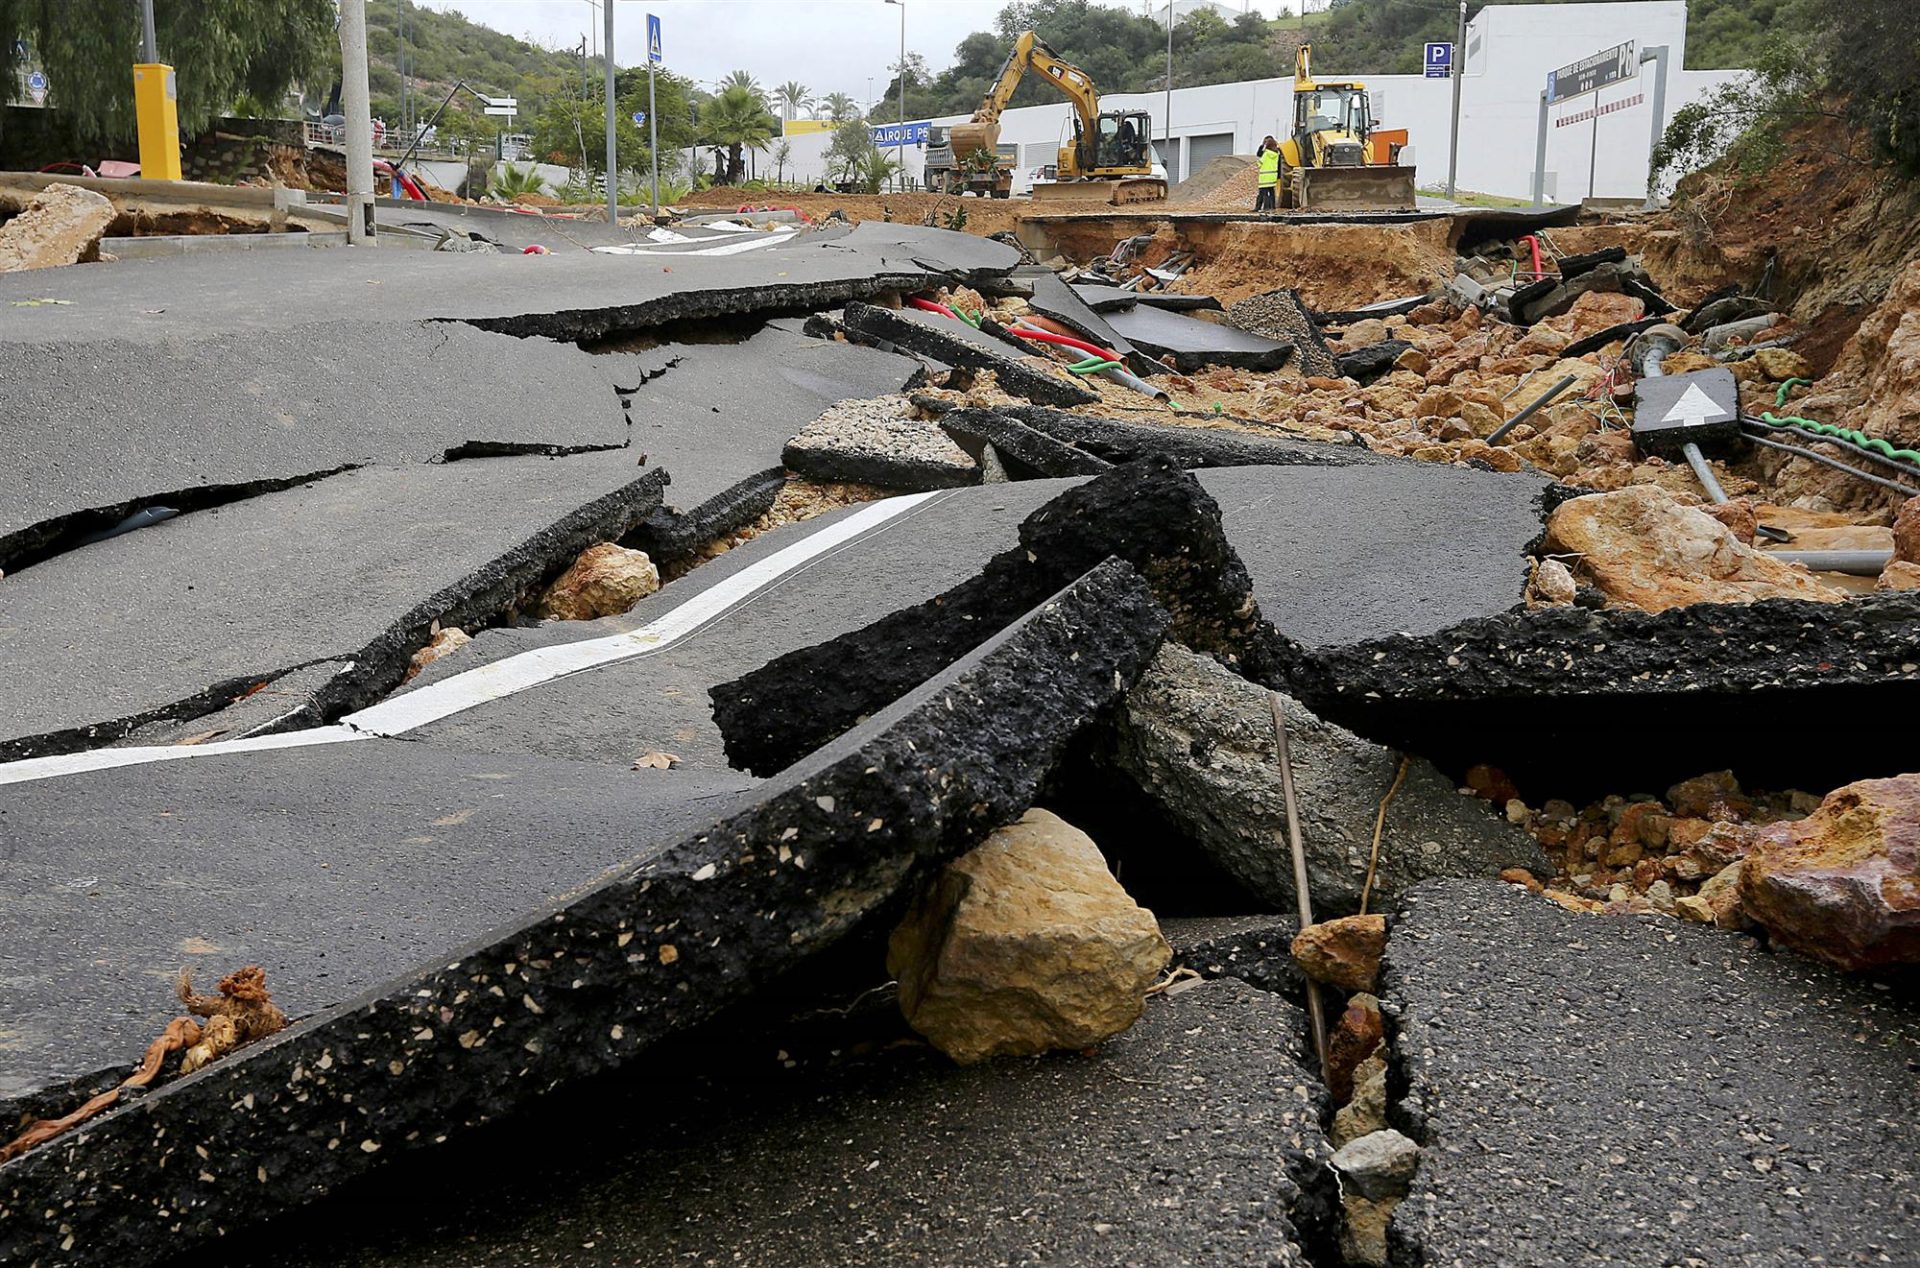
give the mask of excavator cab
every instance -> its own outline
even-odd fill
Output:
[[[1304,156],[1312,155],[1307,165],[1321,167],[1363,165],[1366,160],[1366,139],[1373,130],[1368,95],[1364,88],[1351,85],[1321,85],[1314,90],[1295,93],[1294,139]]]

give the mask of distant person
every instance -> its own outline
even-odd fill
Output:
[[[1259,188],[1253,210],[1259,212],[1276,210],[1276,198],[1281,166],[1281,157],[1278,144],[1272,135],[1268,135],[1263,141],[1258,154]]]

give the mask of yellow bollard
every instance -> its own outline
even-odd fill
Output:
[[[142,179],[182,180],[182,173],[174,67],[162,64],[147,63],[134,65],[134,86]]]

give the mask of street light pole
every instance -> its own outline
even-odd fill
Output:
[[[615,37],[614,0],[601,0],[604,22],[606,163],[606,191],[609,226],[618,226],[616,167],[617,161],[614,51]]]
[[[905,27],[906,7],[905,0],[884,0],[889,4],[898,5],[900,9],[900,59],[898,68],[899,80],[899,132],[896,139],[896,169],[895,178],[903,188],[905,184],[904,169],[904,145],[906,114],[905,107],[906,79],[906,38]]]
[[[144,51],[147,64],[158,64],[156,27],[152,0],[143,0]]]
[[[339,32],[343,57],[343,100],[347,167],[346,194],[347,232],[350,245],[373,245],[375,236],[374,213],[374,184],[366,25],[366,0],[341,0]]]
[[[1450,202],[1456,197],[1457,168],[1467,25],[1467,0],[1459,0],[1457,38],[1452,54],[1453,67],[1452,118],[1449,153],[1449,170],[1446,194]]]

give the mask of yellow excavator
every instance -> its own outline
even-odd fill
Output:
[[[1375,128],[1365,84],[1359,82],[1315,80],[1311,72],[1310,43],[1298,48],[1293,99],[1293,130],[1280,144],[1283,167],[1279,204],[1283,207],[1310,210],[1413,210],[1415,206],[1415,168],[1399,164],[1399,149],[1406,139],[1405,131],[1387,133]]]
[[[1001,115],[1029,68],[1070,99],[1075,111],[1073,141],[1058,150],[1055,181],[1034,184],[1034,199],[1099,198],[1114,205],[1164,200],[1167,188],[1165,175],[1154,170],[1150,114],[1144,110],[1100,111],[1096,87],[1084,71],[1064,61],[1031,30],[1019,36],[1004,67],[969,122],[952,125],[948,135],[957,163],[977,153],[993,154],[998,143]]]

